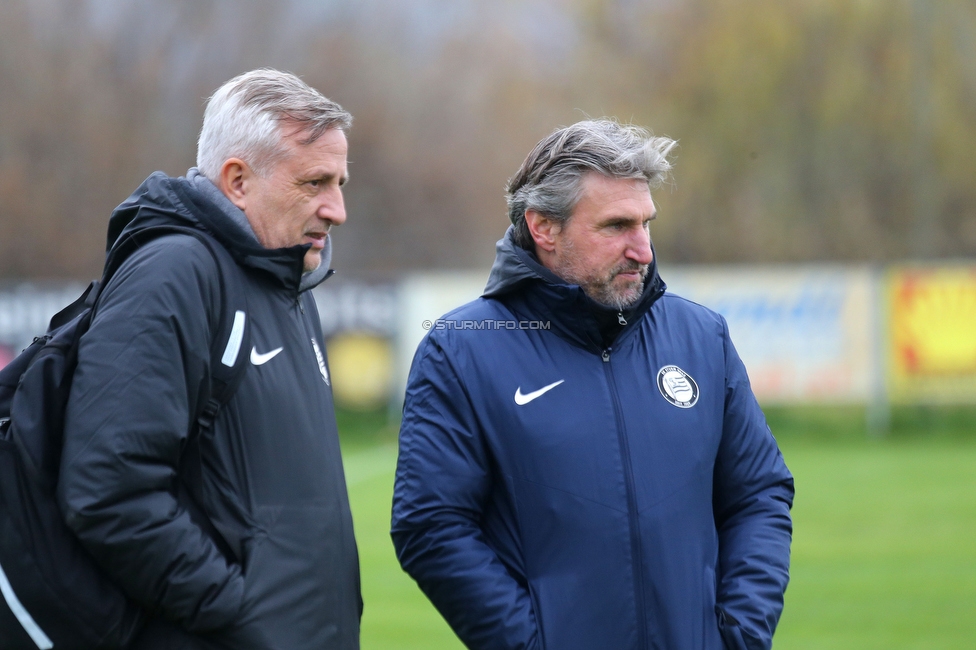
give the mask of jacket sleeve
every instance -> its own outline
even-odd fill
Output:
[[[724,641],[730,650],[753,650],[768,649],[782,610],[785,590],[788,582],[792,526],[790,514],[794,492],[793,480],[751,389],[745,369],[729,337],[727,326],[723,320],[725,344],[726,388],[723,433],[715,466],[713,500],[720,554],[718,573],[717,614]]]
[[[244,583],[238,566],[228,563],[210,538],[193,521],[174,495],[180,459],[202,387],[207,387],[211,332],[216,330],[220,297],[214,261],[203,245],[188,236],[164,237],[139,249],[123,264],[103,292],[91,327],[81,341],[78,364],[68,402],[58,498],[67,523],[103,568],[136,602],[196,633],[230,625],[240,610]]]
[[[414,360],[406,393],[393,502],[392,537],[402,568],[411,575],[469,649],[529,649],[538,647],[536,623],[527,589],[515,579],[489,545],[479,524],[484,504],[492,487],[491,459],[472,409],[471,398],[445,349],[439,346],[432,333],[421,345]]]

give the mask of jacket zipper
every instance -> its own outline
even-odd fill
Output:
[[[647,648],[646,612],[643,573],[642,547],[634,478],[628,441],[618,394],[610,363],[612,347],[608,347],[601,354],[612,398],[626,486],[630,531],[632,560],[634,564],[634,593],[637,618],[638,648]]]
[[[296,300],[295,305],[297,313],[293,312],[298,322],[299,330],[304,333],[306,341],[305,342],[306,345],[311,345],[311,340],[314,339],[314,335],[307,322],[304,307],[299,296]],[[313,348],[312,353],[313,360],[316,364],[316,370],[317,368],[317,359],[314,358],[314,350]]]

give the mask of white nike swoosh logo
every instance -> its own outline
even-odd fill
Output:
[[[252,364],[257,366],[265,364],[277,355],[283,350],[283,347],[279,347],[266,353],[258,353],[255,347],[251,349],[250,360]]]
[[[544,394],[550,390],[563,383],[566,380],[560,380],[528,394],[522,394],[520,386],[518,387],[514,397],[516,404],[521,406],[530,402]]]

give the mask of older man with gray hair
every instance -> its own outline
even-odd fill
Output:
[[[109,223],[109,248],[123,241],[142,241],[103,289],[91,327],[82,341],[68,407],[58,498],[67,523],[100,566],[128,596],[146,620],[126,620],[137,636],[130,647],[139,649],[212,648],[358,648],[361,610],[358,557],[342,466],[328,369],[316,305],[309,290],[330,275],[331,228],[346,222],[342,188],[348,178],[346,134],[352,119],[348,112],[291,74],[262,68],[229,80],[209,99],[199,140],[198,166],[179,179],[155,172],[115,211]],[[215,379],[242,365],[247,369],[218,385]]]
[[[649,191],[669,176],[672,141],[611,120],[592,120],[557,130],[538,144],[508,184],[510,228],[500,243],[483,297],[444,316],[417,349],[408,382],[393,505],[392,537],[401,563],[470,649],[662,649],[752,650],[770,647],[788,579],[793,481],[750,388],[748,379],[721,315],[669,293],[658,274],[648,229],[657,212]]]

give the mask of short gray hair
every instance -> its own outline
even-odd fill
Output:
[[[587,172],[594,171],[611,178],[646,180],[651,189],[657,188],[669,175],[672,166],[667,157],[677,142],[667,137],[654,137],[645,129],[632,125],[622,125],[610,118],[583,121],[558,129],[537,144],[508,183],[506,196],[516,244],[528,250],[534,250],[534,243],[525,220],[525,211],[531,209],[562,225],[568,220],[582,195],[581,180]]]
[[[306,135],[301,144],[311,144],[329,129],[338,129],[345,132],[351,127],[352,116],[339,105],[306,84],[293,74],[267,68],[263,68],[241,74],[222,85],[208,101],[198,142],[197,165],[203,175],[216,183],[223,163],[230,158],[240,158],[258,174],[265,174],[283,155],[281,122],[289,122],[295,124],[297,132]]]

